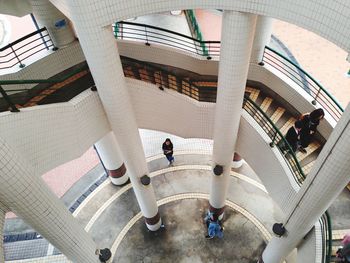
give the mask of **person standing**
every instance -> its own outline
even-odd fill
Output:
[[[173,145],[170,139],[168,137],[163,144],[162,147],[163,152],[169,162],[169,167],[174,162],[173,151]]]

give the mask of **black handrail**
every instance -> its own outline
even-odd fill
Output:
[[[147,46],[151,43],[164,45],[194,53],[198,55],[207,57],[209,60],[213,57],[219,57],[220,53],[220,41],[202,41],[192,37],[180,33],[154,26],[138,23],[121,21],[116,23],[114,27],[116,39],[128,39],[144,41]],[[280,53],[267,46],[266,45],[264,52],[262,62],[268,64],[287,76],[312,96],[314,106],[318,102],[329,114],[335,121],[339,120],[344,110],[342,107],[330,93],[326,90],[310,75],[298,65]],[[125,27],[124,25],[128,25],[130,27]],[[203,44],[205,48],[202,50]],[[156,30],[156,32],[151,30]]]
[[[262,62],[267,64],[273,67],[289,78],[308,93],[313,98],[312,102],[315,106],[317,102],[330,114],[335,121],[339,120],[344,110],[337,100],[317,81],[303,69],[298,65],[294,63],[294,62],[275,50],[267,46],[266,45],[263,57]]]
[[[288,165],[288,166],[291,171],[296,182],[300,185],[302,184],[306,177],[291,147],[283,135],[273,122],[259,106],[252,100],[248,97],[245,97],[244,100],[243,107],[249,115],[253,117],[256,122],[262,127],[266,134],[270,137],[271,141],[270,146],[272,147],[277,146],[283,157]]]
[[[46,31],[45,27],[38,30],[24,36],[16,40],[1,48],[0,47],[0,52],[1,52],[7,49],[12,46],[17,44],[31,37],[44,31]]]
[[[140,41],[144,41],[147,46],[151,46],[151,43],[156,44],[164,45],[184,50],[198,55],[207,57],[207,59],[211,59],[213,57],[219,57],[220,45],[220,41],[203,41],[184,34],[183,34],[166,29],[150,25],[143,24],[131,22],[119,21],[121,22],[116,22],[113,26],[114,30],[114,34],[117,39],[122,39],[126,40],[128,39]]]
[[[4,54],[0,53],[0,69],[7,69],[19,64],[20,69],[26,65],[22,62],[28,58],[38,53],[48,49],[52,47],[53,49],[55,48],[53,43],[48,32],[45,27],[24,36],[5,46],[0,48],[0,52],[3,52]],[[43,32],[47,32],[44,35]],[[11,61],[15,60],[15,62]],[[43,46],[43,48],[40,47]]]

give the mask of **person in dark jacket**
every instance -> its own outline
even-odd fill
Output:
[[[300,120],[302,124],[302,127],[300,133],[300,145],[299,150],[304,153],[306,153],[305,147],[306,148],[307,148],[311,142],[313,138],[316,131],[317,127],[322,119],[323,119],[325,114],[324,113],[323,109],[320,108],[313,111],[309,114],[305,114],[301,116]]]
[[[169,166],[170,165],[174,162],[173,151],[173,145],[170,139],[168,137],[163,144],[162,147],[163,152],[169,162]]]
[[[294,125],[288,129],[287,133],[286,133],[285,137],[288,143],[291,147],[294,153],[295,152],[296,152],[298,148],[299,144],[299,137],[302,126],[302,122],[300,121],[296,121]]]

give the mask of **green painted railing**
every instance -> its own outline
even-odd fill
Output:
[[[195,38],[200,41],[200,43],[204,56],[208,56],[208,51],[206,45],[205,45],[202,33],[200,29],[199,23],[197,21],[195,14],[193,10],[185,10],[185,14],[187,19],[189,23],[188,23],[191,28]]]
[[[300,185],[302,184],[305,178],[305,175],[294,152],[289,144],[283,135],[273,122],[259,106],[252,100],[248,97],[244,98],[243,108],[248,112],[267,134],[271,140],[270,146],[272,147],[276,146],[281,153],[289,167],[297,183]]]
[[[262,62],[268,64],[273,67],[286,76],[307,92],[313,99],[312,103],[315,105],[318,104],[328,112],[332,116],[334,120],[338,121],[344,111],[344,110],[338,101],[317,81],[303,69],[292,61],[277,51],[267,46],[266,45],[263,57]]]

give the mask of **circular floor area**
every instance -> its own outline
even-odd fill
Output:
[[[138,220],[127,233],[118,247],[113,262],[146,262],[163,262],[190,262],[195,263],[206,262],[255,263],[262,252],[266,244],[262,234],[256,226],[243,215],[231,209],[227,209],[225,213],[224,224],[225,229],[223,239],[216,238],[211,240],[205,239],[206,231],[206,227],[203,221],[208,203],[208,200],[198,199],[186,199],[177,201],[160,206],[160,212],[166,227],[156,232],[149,232],[146,228],[143,219]]]

